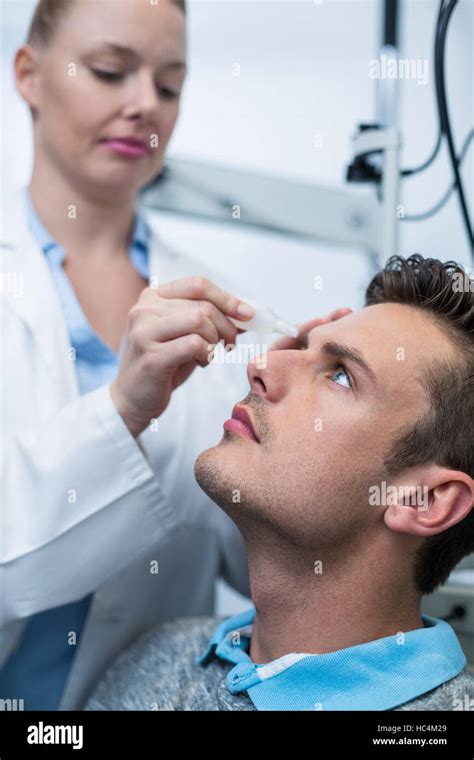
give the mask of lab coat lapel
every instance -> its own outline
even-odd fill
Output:
[[[56,386],[56,390],[65,402],[78,394],[78,387],[72,358],[70,358],[70,343],[58,295],[51,277],[47,261],[28,227],[24,198],[25,186],[3,196],[2,205],[2,228],[1,233],[2,261],[2,273],[4,277],[12,274],[17,275],[20,288],[18,293],[4,292],[4,296],[7,300],[10,307],[28,326],[41,356],[47,367]]]

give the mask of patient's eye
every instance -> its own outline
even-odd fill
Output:
[[[342,380],[342,382],[334,381],[335,382],[343,387],[351,389],[352,387],[352,381],[350,376],[345,367],[341,365],[341,366],[337,367],[330,377],[333,378],[338,378]]]

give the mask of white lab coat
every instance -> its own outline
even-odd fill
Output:
[[[37,612],[75,601],[94,591],[91,607],[59,709],[80,709],[99,676],[116,655],[140,633],[159,622],[178,616],[213,613],[214,579],[221,575],[242,593],[249,594],[244,542],[234,523],[201,491],[194,478],[193,467],[197,454],[221,440],[223,421],[230,416],[233,405],[249,391],[245,365],[214,363],[204,369],[198,367],[183,385],[174,391],[169,407],[159,418],[156,431],[147,428],[135,442],[112,403],[107,385],[80,397],[65,322],[47,261],[28,229],[21,191],[15,190],[2,198],[1,271],[2,365],[1,369],[2,497],[0,515],[0,666],[19,643],[25,622]],[[154,230],[150,252],[150,275],[162,282],[193,274],[210,275],[200,263],[171,249],[156,233],[156,214],[145,213]]]

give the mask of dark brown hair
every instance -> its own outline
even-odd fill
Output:
[[[39,0],[32,18],[27,36],[26,42],[31,45],[46,48],[50,43],[61,19],[66,16],[74,1],[75,0]],[[177,6],[186,14],[186,0],[169,0],[173,4]]]
[[[405,469],[431,462],[474,476],[474,283],[465,269],[453,261],[443,262],[415,254],[406,259],[399,256],[391,257],[382,271],[375,275],[366,291],[365,306],[389,302],[399,303],[420,309],[433,319],[451,340],[456,349],[457,359],[428,361],[424,378],[431,402],[430,412],[401,434],[394,443],[385,463],[389,475],[397,474]],[[463,520],[439,534],[427,538],[416,558],[415,567],[415,581],[418,589],[424,594],[429,594],[447,579],[451,571],[463,557],[474,551],[474,509]]]

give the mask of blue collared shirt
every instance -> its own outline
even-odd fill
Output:
[[[217,627],[205,652],[196,661],[204,666],[215,656],[235,664],[226,677],[226,685],[231,693],[247,692],[257,710],[390,710],[435,688],[459,674],[466,664],[466,659],[453,628],[443,620],[423,615],[424,628],[397,634],[325,654],[291,653],[265,664],[254,664],[248,653],[255,608],[225,620]]]
[[[25,710],[54,710],[58,707],[80,639],[86,620],[92,598],[91,594],[81,600],[36,614],[28,621],[19,645],[0,671],[0,698],[23,698]],[[63,311],[71,345],[75,353],[75,364],[80,395],[88,393],[105,384],[111,383],[115,377],[119,366],[119,357],[94,332],[86,318],[70,281],[62,266],[66,254],[64,250],[52,237],[40,220],[33,205],[27,188],[24,197],[30,230],[47,258]],[[148,281],[148,255],[151,230],[145,220],[137,212],[129,253],[130,260],[143,278]],[[69,644],[70,631],[76,634],[76,645]]]
[[[111,382],[115,377],[119,364],[117,355],[94,333],[84,314],[71,283],[62,266],[66,255],[64,250],[52,237],[40,220],[33,206],[27,188],[25,194],[29,226],[35,238],[47,258],[61,304],[69,335],[71,346],[75,351],[75,364],[80,393],[81,395]],[[129,253],[130,260],[141,276],[148,281],[148,251],[150,235],[150,228],[142,217],[137,213]]]

